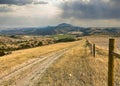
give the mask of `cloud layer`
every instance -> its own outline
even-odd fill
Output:
[[[47,2],[34,0],[0,0],[0,4],[4,4],[13,5],[20,5],[33,4],[31,3],[36,4],[47,4]]]
[[[72,17],[78,19],[115,19],[120,18],[120,12],[119,8],[120,10],[120,4],[119,6],[120,0],[76,0],[72,2],[65,2],[61,7],[61,8],[63,11],[61,16],[64,18],[68,18]]]
[[[120,0],[0,0],[0,26],[32,26],[43,26],[52,24],[53,25],[59,23],[65,22],[77,25],[84,26],[120,26],[120,4],[119,6]]]

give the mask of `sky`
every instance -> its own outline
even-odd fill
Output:
[[[85,27],[120,27],[120,0],[0,0],[0,27],[36,27],[40,26],[41,27],[51,25],[56,25],[62,23],[68,23],[74,25]]]

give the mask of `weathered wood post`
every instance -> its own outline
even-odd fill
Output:
[[[90,42],[90,50],[91,56],[93,52],[92,48],[92,44]]]
[[[93,57],[95,57],[95,44],[93,44],[93,48],[92,53],[93,51]]]
[[[108,59],[109,57],[108,62],[108,86],[114,86],[114,56],[113,55],[115,42],[114,39],[109,39],[109,55]]]

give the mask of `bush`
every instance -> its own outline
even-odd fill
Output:
[[[21,45],[21,49],[24,49],[32,47],[28,44],[21,44],[20,47]]]
[[[56,42],[68,42],[75,41],[75,39],[73,38],[64,38],[56,40]]]
[[[38,42],[38,46],[42,46],[44,44],[42,42]]]
[[[0,50],[0,56],[4,56],[5,54],[6,53],[2,50]]]

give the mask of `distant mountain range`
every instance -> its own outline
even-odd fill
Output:
[[[107,35],[105,34],[110,35],[120,35],[120,28],[94,28],[90,27],[92,28],[87,28],[76,26],[70,25],[72,24],[63,23],[61,24],[60,24],[56,26],[39,27],[31,28],[19,28],[7,30],[2,30],[0,33],[0,34],[15,35],[48,35],[63,34],[72,34],[74,33],[79,34],[83,36],[87,35],[102,34]]]

